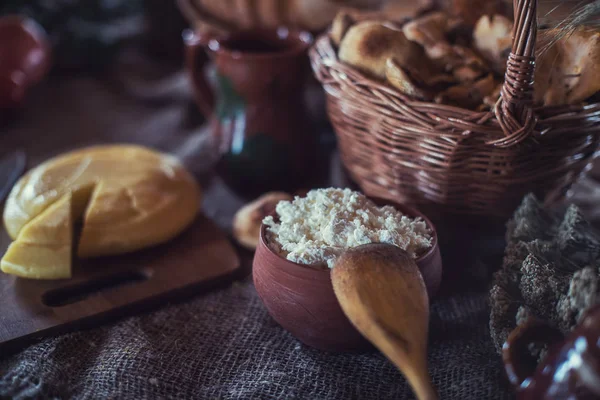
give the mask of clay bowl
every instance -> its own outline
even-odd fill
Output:
[[[270,315],[284,328],[306,345],[325,351],[351,351],[371,349],[370,343],[357,331],[344,314],[333,291],[329,270],[324,266],[309,266],[290,261],[273,252],[268,246],[266,236],[266,226],[262,225],[260,236],[253,263],[253,278],[256,289]],[[441,283],[442,263],[436,230],[430,220],[413,208],[385,201],[375,200],[378,205],[391,205],[403,214],[413,217],[421,217],[432,231],[433,239],[433,246],[418,258],[416,262],[423,276],[430,299],[435,295]]]
[[[5,16],[0,18],[0,108],[11,108],[18,107],[24,99],[27,89],[41,81],[48,72],[50,67],[51,49],[44,30],[33,20],[17,16]]]

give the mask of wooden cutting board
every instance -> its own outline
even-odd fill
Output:
[[[68,280],[43,281],[18,278],[0,272],[0,355],[13,351],[35,339],[76,329],[96,326],[110,318],[118,317],[148,308],[187,294],[198,293],[208,288],[234,279],[240,268],[240,262],[235,250],[224,235],[214,223],[202,215],[181,236],[166,244],[129,255],[80,261],[80,265],[75,265],[73,278]],[[0,229],[0,256],[4,253],[10,241],[3,229]]]

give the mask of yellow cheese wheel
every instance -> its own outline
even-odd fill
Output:
[[[68,193],[36,217],[22,229],[17,238],[9,247],[0,264],[2,271],[19,276],[40,279],[58,279],[71,277],[71,267],[73,224],[71,215],[72,205],[72,195]]]
[[[72,221],[82,219],[82,231],[78,240],[77,255],[82,258],[127,253],[167,241],[183,231],[196,217],[199,207],[201,195],[200,190],[194,179],[176,159],[140,146],[128,145],[95,146],[71,152],[50,160],[32,170],[17,183],[8,197],[4,212],[4,222],[10,236],[18,243],[34,244],[38,246],[55,245],[30,236],[30,231],[52,231],[46,227],[42,228],[36,227],[36,222],[41,215],[56,212],[53,205],[67,203],[70,208]],[[37,277],[45,275],[37,272],[28,276]],[[30,271],[29,266],[23,266],[23,271]],[[2,262],[2,269],[6,272],[4,267],[9,262]],[[70,222],[69,233],[74,228]],[[12,253],[8,252],[3,261]],[[49,235],[59,235],[55,232]]]

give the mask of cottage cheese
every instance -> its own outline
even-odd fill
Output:
[[[404,215],[390,206],[379,207],[362,194],[346,189],[329,188],[312,190],[303,198],[297,197],[292,201],[280,201],[276,207],[277,220],[270,215],[262,221],[267,227],[269,245],[273,250],[289,260],[303,264],[326,262],[331,269],[337,257],[346,249],[369,243],[386,243],[395,245],[405,250],[414,258],[432,245],[431,233],[423,220],[419,218],[414,219]]]

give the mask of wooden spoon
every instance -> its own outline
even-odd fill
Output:
[[[429,301],[425,285],[419,269],[412,258],[404,251],[396,246],[385,244],[368,244],[350,249],[339,257],[331,274],[334,291],[343,311],[355,327],[398,367],[408,381],[419,400],[432,400],[438,398],[427,371],[427,343],[429,316]]]

